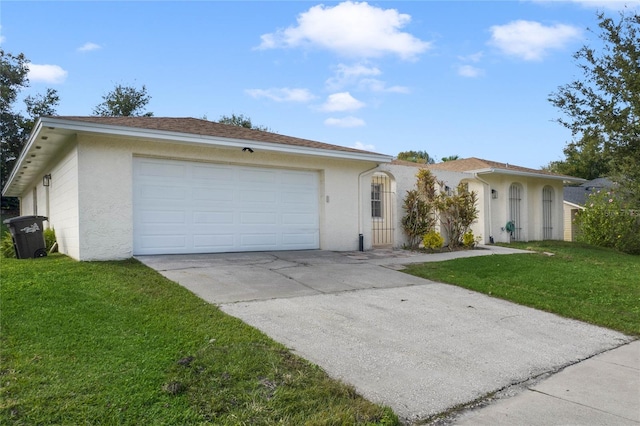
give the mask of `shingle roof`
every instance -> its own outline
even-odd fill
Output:
[[[576,205],[583,206],[585,205],[589,194],[596,192],[599,190],[613,187],[614,183],[610,180],[605,178],[599,178],[585,182],[578,186],[565,186],[563,192],[563,200]]]
[[[273,133],[214,122],[208,120],[185,117],[112,117],[90,116],[56,116],[51,118],[92,123],[106,125],[137,128],[187,134],[247,140],[328,150],[359,153],[370,153],[370,152],[347,147]]]
[[[468,172],[488,169],[507,170],[527,173],[547,175],[556,177],[560,175],[543,170],[527,168],[507,163],[503,163],[471,157],[470,158],[455,160],[429,165],[429,169],[440,170],[444,170],[462,172]]]

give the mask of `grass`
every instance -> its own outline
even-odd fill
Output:
[[[631,335],[640,335],[640,257],[592,246],[556,241],[545,241],[513,244],[509,247],[533,250],[535,254],[497,255],[458,259],[410,266],[405,272],[435,281],[452,284],[524,305],[616,330]]]
[[[234,425],[246,424],[257,425],[287,424],[310,425],[398,424],[398,419],[389,408],[375,405],[357,395],[353,388],[330,379],[323,370],[293,355],[285,348],[255,329],[228,315],[134,260],[114,262],[78,262],[57,254],[38,259],[1,259],[0,306],[0,424],[60,424],[179,425],[198,424]]]

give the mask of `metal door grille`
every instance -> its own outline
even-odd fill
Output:
[[[373,246],[377,246],[392,245],[394,236],[393,217],[393,203],[394,195],[391,189],[391,180],[385,175],[373,175],[371,186],[371,203],[372,225],[372,242]]]
[[[509,191],[509,207],[510,221],[513,222],[514,228],[513,232],[511,236],[512,240],[517,241],[521,239],[521,230],[522,232],[521,223],[521,187],[517,184],[511,184]]]
[[[552,239],[553,232],[552,221],[552,212],[553,190],[550,186],[545,186],[542,193],[543,203],[543,240]]]

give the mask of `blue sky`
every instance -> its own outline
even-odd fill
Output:
[[[61,115],[89,115],[115,85],[145,86],[152,98],[147,109],[157,116],[206,118],[215,121],[223,115],[242,114],[251,117],[253,124],[266,126],[278,133],[393,155],[405,150],[425,150],[438,160],[445,156],[476,157],[535,168],[563,158],[562,150],[572,135],[553,120],[561,114],[548,101],[549,94],[581,75],[572,55],[583,45],[597,46],[598,38],[586,28],[597,29],[597,11],[602,11],[613,17],[625,6],[637,9],[640,1],[391,1],[345,2],[277,1],[88,2],[72,1],[59,2],[3,1],[0,10],[0,39],[3,50],[13,54],[24,53],[30,61],[30,85],[23,95],[42,93],[49,87],[57,90],[61,100],[57,112]]]

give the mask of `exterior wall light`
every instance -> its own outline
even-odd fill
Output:
[[[43,176],[43,185],[44,187],[48,187],[50,186],[51,178],[51,174],[48,174]]]
[[[492,199],[497,199],[498,197],[498,191],[494,189],[491,189],[491,195]]]

